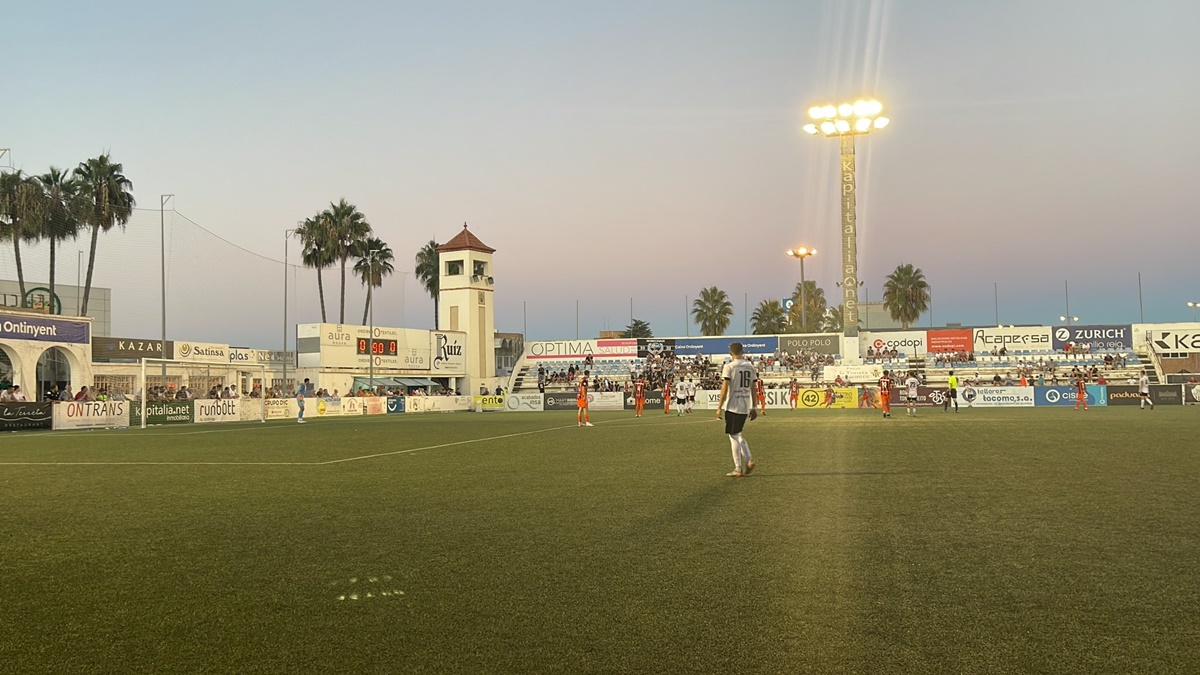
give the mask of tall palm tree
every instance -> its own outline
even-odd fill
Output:
[[[383,277],[391,275],[394,271],[393,263],[394,259],[393,252],[386,243],[376,237],[369,237],[361,243],[360,248],[356,250],[355,255],[359,258],[353,269],[367,288],[367,293],[362,324],[366,325],[373,298],[372,288],[381,288]]]
[[[709,336],[722,335],[729,325],[733,310],[733,306],[725,292],[714,286],[702,290],[699,297],[693,302],[692,315],[694,320],[700,327],[702,335]]]
[[[903,329],[907,330],[911,324],[916,322],[922,313],[928,309],[929,297],[929,286],[922,271],[911,264],[900,264],[887,278],[884,285],[883,305],[889,312],[893,320],[900,321]]]
[[[793,296],[795,302],[789,315],[789,322],[793,331],[798,333],[813,332],[817,329],[820,317],[824,315],[827,308],[827,302],[823,288],[819,287],[814,281],[807,280],[802,283],[797,283]],[[801,297],[807,306],[802,308]],[[801,291],[802,286],[805,291],[802,295]]]
[[[439,328],[439,263],[438,244],[435,240],[431,240],[418,251],[415,257],[415,275],[422,284],[423,288],[431,295],[434,305],[435,330]]]
[[[372,231],[366,217],[353,205],[342,198],[336,203],[331,203],[329,208],[324,213],[328,218],[330,254],[340,262],[341,275],[339,317],[339,323],[345,323],[345,305],[346,273],[348,260]]]
[[[328,236],[329,230],[328,220],[324,213],[318,213],[311,217],[306,219],[296,231],[301,241],[302,252],[301,256],[303,264],[316,270],[322,323],[327,323],[322,270],[333,265],[336,261],[332,254]]]
[[[787,325],[787,314],[778,300],[762,300],[751,315],[752,332],[759,335],[784,333]]]
[[[80,182],[70,175],[63,169],[51,166],[48,172],[36,178],[44,194],[46,201],[46,213],[42,223],[41,237],[49,241],[49,274],[48,285],[52,306],[56,295],[56,250],[58,242],[77,238],[82,225],[81,220],[87,209],[87,201],[80,188]]]
[[[26,176],[20,171],[0,174],[0,235],[12,241],[17,271],[19,290],[21,297],[20,302],[24,303],[26,291],[20,242],[36,240],[40,235],[41,227],[45,212],[45,202],[41,189],[30,177]]]
[[[109,231],[117,225],[123,229],[130,219],[136,202],[132,194],[133,184],[123,173],[123,164],[112,162],[109,152],[98,157],[89,159],[79,165],[73,172],[74,176],[81,184],[80,189],[88,198],[88,207],[82,220],[83,224],[91,228],[91,237],[85,285],[80,310],[81,315],[87,314],[99,233]]]

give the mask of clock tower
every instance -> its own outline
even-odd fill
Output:
[[[466,332],[465,356],[467,381],[463,394],[475,395],[481,381],[487,381],[496,377],[494,336],[495,332],[492,256],[496,250],[487,246],[468,230],[465,222],[463,228],[455,237],[439,247],[439,297],[438,320],[440,329]]]

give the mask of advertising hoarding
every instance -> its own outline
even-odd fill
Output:
[[[1058,326],[1053,329],[1052,349],[1061,352],[1067,343],[1077,344],[1083,342],[1088,343],[1092,351],[1114,351],[1133,350],[1133,332],[1132,325],[1082,325]]]
[[[123,359],[134,360],[144,358],[159,358],[170,359],[174,358],[174,343],[170,341],[136,339],[104,337],[93,337],[91,341],[93,361],[100,360]]]
[[[187,401],[169,401],[159,402],[149,401],[145,402],[146,410],[146,425],[189,424],[193,422],[193,401]],[[141,427],[141,402],[134,401],[130,404],[130,426]]]
[[[978,353],[994,352],[1004,348],[1010,351],[1016,349],[1037,351],[1044,350],[1052,350],[1052,328],[1041,326],[1030,327],[1002,327],[974,329],[973,336],[974,351]]]
[[[1200,352],[1200,331],[1160,330],[1154,330],[1151,334],[1151,347],[1158,353],[1189,353]]]
[[[78,429],[119,428],[128,427],[130,423],[130,403],[126,401],[85,402],[81,401],[68,401],[53,405],[53,420],[54,430]]]
[[[430,369],[433,373],[450,375],[465,373],[466,368],[464,352],[466,344],[466,334],[461,332],[432,331],[430,335],[430,344],[431,358]]]
[[[779,347],[779,338],[775,336],[721,336],[717,337],[674,338],[674,350],[677,356],[687,356],[700,355],[717,356],[729,354],[729,343],[734,342],[742,342],[744,354],[773,354]]]
[[[928,353],[965,352],[974,352],[973,333],[971,329],[943,329],[939,330],[927,330],[927,349]]]
[[[0,403],[0,432],[39,429],[51,429],[53,425],[53,403],[47,402],[42,403],[28,402],[15,402],[11,403]]]
[[[801,334],[797,335],[782,335],[777,338],[780,351],[795,355],[802,352],[807,353],[815,352],[824,355],[835,355],[841,353],[841,336],[837,334]]]
[[[239,399],[198,399],[193,402],[193,421],[197,423],[240,422]]]
[[[211,364],[220,363],[229,363],[229,345],[225,344],[188,342],[176,341],[174,345],[175,349],[175,359],[180,361]]]
[[[887,332],[874,332],[866,333],[864,339],[860,341],[860,348],[864,357],[868,349],[872,349],[876,352],[894,350],[907,356],[919,355],[927,353],[927,331],[889,331]]]
[[[0,313],[0,339],[23,340],[77,344],[88,344],[90,340],[90,323],[85,321],[76,321],[21,314]]]
[[[526,393],[522,394],[510,394],[505,396],[505,410],[513,412],[528,412],[530,411],[539,412],[544,410],[544,398],[542,394],[538,393]]]

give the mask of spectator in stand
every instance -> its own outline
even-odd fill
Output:
[[[26,402],[27,398],[19,385],[13,385],[11,393],[12,401],[15,402]]]
[[[74,396],[74,401],[92,402],[96,400],[93,394],[86,385],[81,387],[80,391]]]
[[[14,400],[13,396],[12,387],[5,387],[2,389],[0,389],[0,402],[11,402]]]

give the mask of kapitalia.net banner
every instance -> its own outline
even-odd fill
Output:
[[[90,324],[86,322],[10,314],[0,314],[0,339],[25,340],[79,344],[88,344],[90,340]]]
[[[193,422],[193,401],[175,401],[173,402],[146,402],[146,425],[189,424]],[[140,426],[142,403],[137,401],[130,403],[131,412],[130,417],[131,426]]]

